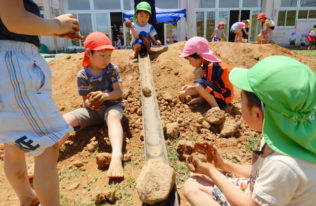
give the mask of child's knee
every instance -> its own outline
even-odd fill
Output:
[[[188,197],[190,195],[194,194],[198,188],[196,184],[196,180],[195,182],[192,178],[190,178],[186,180],[183,186],[183,191],[185,196]]]
[[[109,121],[120,121],[122,117],[122,116],[119,112],[115,111],[111,112],[109,112],[106,117],[106,120]]]

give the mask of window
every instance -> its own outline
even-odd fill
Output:
[[[277,25],[280,26],[293,26],[295,25],[296,17],[296,11],[294,10],[288,10],[286,11],[279,11],[278,20],[278,21]]]
[[[67,1],[68,5],[66,5],[66,8],[69,10],[90,10],[90,5],[89,0],[69,0]]]
[[[97,10],[104,10],[117,9],[121,9],[120,1],[118,0],[94,0],[94,9]]]
[[[160,8],[171,9],[177,8],[179,7],[178,2],[180,0],[157,0],[155,1],[156,7]],[[110,0],[112,1],[114,0]]]
[[[198,0],[197,3],[197,8],[215,8],[215,0]]]
[[[208,39],[210,41],[215,28],[215,12],[207,12],[206,27],[206,39]]]
[[[301,0],[301,7],[316,7],[316,1],[314,0]]]
[[[198,11],[196,12],[196,16],[197,32],[197,36],[201,36],[204,37],[204,12]]]
[[[255,7],[259,7],[258,0],[243,0],[243,6],[244,8]]]
[[[92,27],[91,14],[78,14],[78,19],[80,23],[80,31],[81,35],[85,36],[84,37],[88,35],[88,34],[92,32]]]
[[[125,0],[123,1],[124,5],[124,10],[133,10],[134,8],[134,1],[132,0]]]
[[[219,8],[238,8],[239,6],[239,0],[219,0]]]
[[[298,19],[307,19],[308,15],[308,10],[300,10],[298,14]]]
[[[281,7],[297,7],[297,0],[281,0]]]
[[[277,25],[280,26],[285,26],[285,23],[286,11],[279,11],[278,17],[278,21]]]
[[[292,11],[287,11],[286,26],[295,26],[296,16],[296,11],[294,10],[290,10]]]
[[[97,31],[105,33],[109,35],[110,36],[111,29],[109,25],[109,24],[108,14],[106,13],[97,13],[96,16],[96,29]]]
[[[316,18],[316,10],[311,10],[310,9],[308,18]]]

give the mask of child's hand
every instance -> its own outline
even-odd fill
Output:
[[[196,143],[194,147],[194,151],[199,153],[202,154],[206,155],[207,162],[211,163],[212,164],[217,168],[223,168],[224,164],[224,162],[220,155],[218,154],[217,149],[213,147],[210,143],[206,142],[202,142],[204,143]]]
[[[129,20],[128,19],[125,23],[125,26],[128,28],[132,28],[132,22]]]
[[[86,99],[85,101],[85,105],[91,109],[94,110],[99,110],[105,107],[103,106],[105,105],[98,103],[100,102],[92,102],[88,100],[90,99]]]
[[[194,153],[188,158],[189,166],[190,170],[191,170],[196,173],[207,175],[208,175],[210,170],[213,169],[215,169],[214,165],[207,162],[204,156],[200,154]]]
[[[104,99],[104,93],[100,91],[95,91],[97,92],[90,92],[87,96],[87,100],[88,100],[86,104],[88,107],[94,110],[98,110],[104,107],[103,105]]]
[[[55,18],[55,19],[59,26],[58,30],[55,33],[55,35],[64,35],[71,34],[70,36],[75,33],[79,31],[79,21],[71,14],[64,14]]]
[[[161,41],[160,40],[156,40],[155,43],[156,44],[154,45],[161,46]]]

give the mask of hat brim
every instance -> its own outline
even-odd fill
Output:
[[[229,79],[232,84],[236,87],[243,90],[250,92],[253,92],[252,88],[250,87],[248,79],[248,75],[249,69],[239,68],[235,68],[230,72],[229,77]]]
[[[208,52],[207,52],[199,54],[202,58],[210,62],[219,62],[222,60],[220,59],[211,51],[210,51]]]
[[[103,45],[98,47],[97,47],[92,50],[96,51],[105,50],[105,49],[114,50],[115,48],[111,45]]]
[[[188,54],[182,53],[178,56],[181,58],[184,58],[190,56]]]
[[[263,136],[266,142],[270,148],[279,153],[307,161],[309,162],[316,163],[316,146],[315,142],[316,130],[316,121],[311,121],[311,124],[314,124],[314,127],[308,126],[308,129],[304,128],[306,124],[303,122],[299,122],[287,117],[280,113],[272,109],[267,105],[266,105],[264,113]]]

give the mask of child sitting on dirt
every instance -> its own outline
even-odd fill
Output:
[[[193,104],[201,102],[204,98],[211,107],[218,107],[222,108],[233,100],[233,87],[228,78],[230,70],[208,47],[208,42],[205,38],[201,37],[193,37],[187,41],[185,45],[182,54],[179,56],[187,59],[191,65],[195,68],[194,73],[195,78],[194,85],[189,85],[183,86],[179,94],[180,98],[189,95],[199,95],[199,97],[192,100],[189,104]]]
[[[222,41],[223,39],[222,37],[226,38],[225,37],[225,30],[224,32],[225,23],[223,22],[219,22],[219,23],[212,36],[212,41],[216,42],[217,41]]]
[[[125,22],[126,27],[130,28],[131,33],[132,37],[132,45],[134,52],[133,58],[137,58],[139,53],[143,55],[151,52],[150,47],[151,49],[151,39],[152,39],[155,45],[161,45],[161,43],[158,39],[157,41],[156,38],[157,33],[155,29],[152,25],[148,23],[151,13],[151,7],[149,3],[145,2],[140,2],[136,7],[136,11],[134,15],[133,22],[132,22],[128,20]]]
[[[233,69],[229,76],[232,83],[237,87],[243,90],[241,94],[241,110],[243,118],[250,128],[257,131],[262,131],[263,137],[260,151],[253,152],[253,165],[241,165],[222,159],[211,144],[198,145],[199,151],[207,160],[203,162],[201,158],[194,157],[189,159],[195,172],[186,182],[184,186],[184,194],[192,206],[203,205],[246,205],[295,205],[314,206],[316,202],[316,144],[316,96],[316,76],[309,67],[291,58],[282,56],[271,56],[261,61],[250,69]],[[231,173],[240,178],[226,178],[217,168],[224,172]]]
[[[115,65],[110,63],[111,59],[111,55],[114,48],[111,42],[107,36],[100,32],[95,32],[88,35],[84,43],[85,51],[83,62],[83,69],[77,73],[77,79],[79,95],[83,97],[84,107],[65,114],[64,115],[65,120],[75,128],[78,127],[81,129],[90,126],[105,123],[108,127],[108,133],[112,148],[112,157],[107,176],[111,178],[119,178],[123,177],[122,157],[123,129],[122,131],[121,119],[123,115],[121,80],[118,67]]]
[[[40,44],[39,35],[48,36],[52,36],[81,39],[80,35],[76,34],[79,30],[79,22],[70,14],[64,14],[52,19],[44,19],[40,17],[40,10],[36,3],[31,0],[12,0],[10,1],[0,0],[0,118],[2,122],[0,126],[0,143],[4,143],[4,171],[7,178],[18,197],[19,201],[19,205],[28,206],[34,206],[40,204],[44,206],[52,205],[56,206],[60,206],[59,186],[57,166],[57,162],[59,150],[59,145],[67,139],[68,133],[73,130],[64,120],[58,110],[52,97],[50,68],[46,62],[39,53]],[[34,157],[35,167],[33,182],[34,190],[30,184],[27,175],[25,156],[25,152]],[[2,199],[1,201],[1,205],[5,205]]]
[[[243,33],[247,35],[248,35],[248,33],[246,29],[249,28],[249,22],[251,21],[245,20],[241,21],[243,22],[238,22],[234,23],[231,27],[231,32],[235,34],[234,42],[242,42],[243,40]]]

